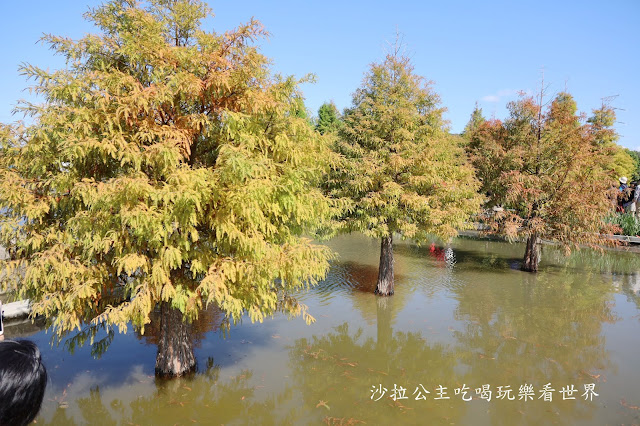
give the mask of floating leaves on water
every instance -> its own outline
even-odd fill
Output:
[[[357,419],[351,418],[347,419],[343,417],[343,418],[332,417],[327,416],[322,421],[328,425],[347,426],[354,425],[359,423],[366,424],[366,422]]]
[[[480,353],[477,355],[482,359],[488,359],[493,360],[497,359],[495,357],[491,357],[487,355]]]
[[[598,375],[592,374],[591,374],[583,370],[579,371],[583,374],[584,374],[599,382],[600,380],[601,374],[596,374]],[[605,381],[607,380],[602,380]]]
[[[317,403],[316,408],[321,407],[321,406],[327,409],[328,410],[330,410],[330,407],[328,406],[326,401],[320,400],[318,404]]]
[[[635,410],[640,410],[640,407],[635,405],[629,405],[624,398],[622,399],[621,399],[620,403],[623,407]]]

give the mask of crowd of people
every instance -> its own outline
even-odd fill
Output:
[[[624,176],[619,178],[620,185],[618,189],[617,212],[622,213],[630,213],[639,218],[640,216],[640,206],[638,202],[640,198],[640,181],[633,181],[628,184],[628,179]]]

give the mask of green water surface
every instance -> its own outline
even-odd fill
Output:
[[[198,372],[192,377],[163,381],[153,377],[156,345],[152,326],[143,337],[133,333],[98,336],[112,343],[99,358],[100,347],[84,345],[70,352],[69,345],[50,346],[51,334],[36,327],[6,327],[7,337],[26,335],[40,345],[51,378],[37,424],[139,424],[143,425],[204,424],[460,424],[465,425],[640,424],[640,254],[617,251],[603,252],[584,251],[568,256],[550,246],[545,246],[539,274],[520,272],[523,245],[459,238],[446,250],[438,245],[418,247],[406,241],[394,245],[396,284],[394,297],[381,298],[374,295],[380,242],[357,235],[339,237],[327,243],[339,254],[325,282],[298,296],[318,321],[308,327],[302,319],[279,316],[259,324],[243,323],[232,327],[226,339],[218,326],[223,316],[213,308],[203,313],[194,327]]]

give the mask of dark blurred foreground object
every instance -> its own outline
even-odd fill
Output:
[[[26,340],[6,340],[0,342],[0,426],[25,425],[33,421],[39,411],[44,395],[47,382],[47,373],[38,348],[34,343]]]

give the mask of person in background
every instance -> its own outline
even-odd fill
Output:
[[[619,190],[620,192],[624,192],[625,189],[626,191],[627,185],[627,181],[628,181],[627,177],[623,176],[619,178],[620,185]]]
[[[625,191],[623,197],[623,207],[625,213],[631,213],[634,217],[636,212],[635,192],[638,186],[636,181],[632,181],[629,185]]]
[[[633,215],[636,222],[638,221],[640,214],[640,207],[638,204],[638,202],[640,198],[640,181],[636,181],[635,183],[635,187],[634,189],[632,202],[630,207],[630,211]]]
[[[624,210],[625,199],[627,195],[627,177],[623,176],[619,178],[620,185],[618,189],[617,202],[616,212],[622,213]]]
[[[44,395],[47,383],[47,373],[38,348],[34,343],[26,340],[5,340],[0,342],[0,426],[26,425],[32,422],[38,414]]]

